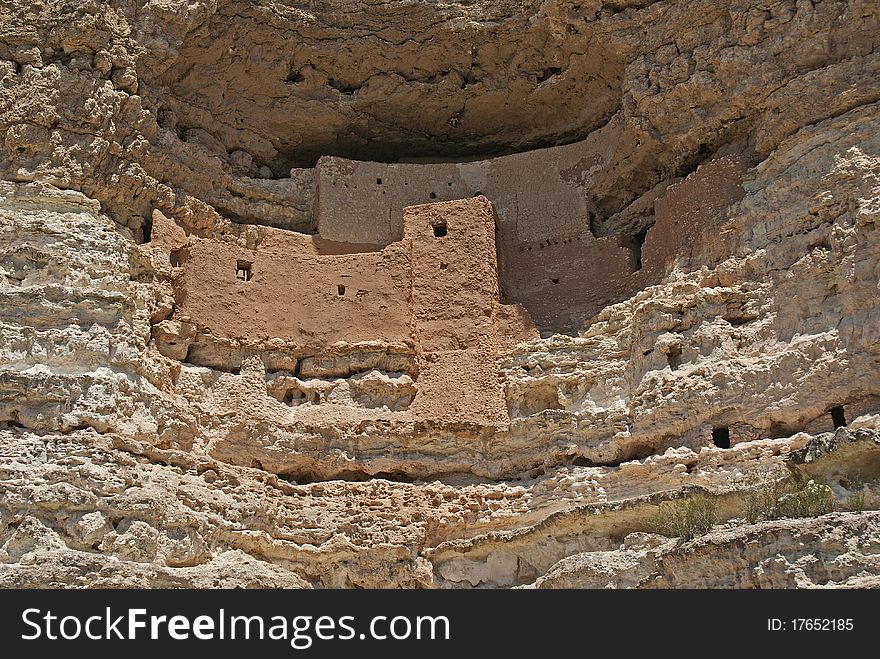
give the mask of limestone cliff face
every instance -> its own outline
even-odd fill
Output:
[[[880,493],[880,11],[871,0],[552,2],[397,3],[194,0],[9,2],[0,7],[0,586],[553,587],[793,587],[877,585]],[[786,481],[826,483],[835,502],[802,517],[753,514],[754,495]],[[718,521],[709,532],[684,542],[655,533],[665,509],[707,495]]]

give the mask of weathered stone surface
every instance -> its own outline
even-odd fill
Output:
[[[0,23],[0,586],[321,587],[796,587],[877,585],[880,400],[880,13],[870,0],[590,2],[363,3],[212,0],[74,2],[6,2]],[[828,481],[841,508],[860,494],[865,509],[747,524],[744,493],[792,474]],[[720,525],[684,545],[655,534],[660,504],[697,494],[714,497]]]
[[[631,534],[618,550],[578,554],[560,561],[535,583],[538,588],[759,588],[879,587],[877,554],[879,514],[873,511],[869,513],[834,513],[815,518],[783,520],[752,525],[724,527],[681,547],[676,547],[675,542],[661,536]]]

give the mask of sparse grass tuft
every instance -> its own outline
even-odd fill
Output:
[[[859,490],[848,496],[843,505],[845,510],[852,512],[861,512],[865,510],[867,501],[864,490]]]
[[[660,511],[656,525],[659,533],[668,537],[678,538],[682,543],[709,532],[717,521],[717,506],[714,498],[706,495],[697,495],[688,498],[672,502],[665,502],[660,507]]]
[[[862,477],[856,477],[840,483],[852,493],[843,501],[843,509],[847,511],[858,512],[877,509],[880,505],[880,479],[876,478],[872,479],[866,479]]]
[[[837,503],[831,487],[822,481],[813,479],[807,480],[792,477],[754,487],[744,495],[746,507],[746,518],[751,524],[763,520],[772,520],[784,518],[797,518],[814,517],[830,513],[836,509]]]

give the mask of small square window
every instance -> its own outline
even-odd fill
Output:
[[[724,449],[729,449],[731,445],[729,427],[717,427],[712,430],[713,443],[718,447]]]
[[[253,271],[253,263],[238,259],[236,269],[236,279],[243,281],[249,281],[252,279]]]
[[[434,236],[438,238],[447,236],[447,225],[444,223],[440,224],[433,225],[433,230]]]

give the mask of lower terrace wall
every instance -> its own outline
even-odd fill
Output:
[[[496,365],[503,349],[538,336],[527,312],[519,306],[500,304],[495,239],[496,220],[491,203],[483,196],[407,208],[404,216],[405,237],[380,249],[338,253],[347,244],[271,229],[255,251],[217,240],[187,237],[161,214],[154,217],[156,241],[167,249],[172,266],[176,307],[173,320],[160,323],[153,331],[159,348],[168,357],[234,372],[248,346],[277,342],[289,357],[280,367],[285,372],[269,376],[266,392],[293,407],[324,403],[322,395],[332,384],[325,381],[371,370],[404,371],[415,378],[415,395],[398,396],[388,414],[408,408],[415,420],[432,425],[454,425],[475,429],[504,427],[510,420]],[[345,351],[363,350],[363,344],[413,346],[415,369],[405,353],[386,357]],[[271,362],[280,359],[263,354],[267,371]],[[392,380],[403,388],[411,386],[404,380]]]
[[[355,343],[370,340],[397,343],[410,339],[410,249],[404,244],[390,245],[381,251],[331,255],[319,254],[310,237],[277,230],[268,246],[254,251],[216,240],[193,239],[175,255],[181,267],[175,281],[175,295],[179,315],[190,319],[213,336],[257,341],[276,338],[305,347],[323,348],[337,342]]]

